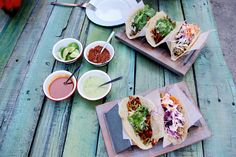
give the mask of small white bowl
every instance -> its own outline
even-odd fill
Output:
[[[64,38],[66,39],[59,40],[53,47],[52,53],[55,59],[58,61],[68,64],[73,63],[77,60],[79,59],[82,54],[83,50],[83,46],[82,46],[81,42],[76,39],[72,38]],[[77,43],[79,47],[79,52],[80,52],[78,56],[72,60],[66,61],[60,58],[59,53],[60,53],[59,49],[63,47],[67,47],[68,45],[69,44],[74,42]]]
[[[90,49],[95,47],[99,45],[103,47],[106,42],[104,41],[96,41],[91,43],[85,48],[84,53],[84,57],[87,61],[88,62],[91,64],[96,66],[99,67],[103,66],[107,64],[111,61],[114,56],[115,52],[113,46],[109,43],[107,44],[106,49],[109,51],[110,55],[110,59],[107,61],[103,63],[96,63],[89,61],[88,57],[88,53]]]
[[[106,81],[110,81],[111,79],[108,74],[100,70],[91,70],[87,72],[82,75],[79,79],[77,83],[77,89],[80,95],[84,98],[88,100],[92,100],[93,101],[98,100],[103,98],[110,92],[112,85],[111,83],[107,85],[108,87],[107,91],[101,96],[96,98],[93,98],[88,96],[84,94],[83,88],[84,82],[88,77],[93,76],[97,76],[101,77]]]
[[[49,87],[52,82],[57,78],[65,76],[69,78],[72,73],[69,72],[64,70],[58,70],[60,71],[56,71],[50,74],[45,80],[43,84],[43,90],[46,96],[50,99],[54,101],[60,101],[64,100],[68,98],[75,92],[76,86],[76,79],[73,75],[72,79],[74,86],[72,91],[67,96],[60,98],[57,99],[50,96],[49,91]]]

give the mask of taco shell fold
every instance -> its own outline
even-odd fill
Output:
[[[128,111],[127,104],[129,100],[129,98],[124,98],[126,99],[121,100],[119,108],[119,114],[122,120],[122,123],[125,131],[130,138],[131,138],[132,142],[140,148],[144,150],[152,148],[152,143],[150,143],[147,145],[143,144],[143,143],[140,137],[137,135],[136,134],[131,124],[129,123],[128,118]],[[156,118],[152,115],[152,111],[154,111],[155,107],[153,103],[147,99],[141,96],[133,96],[135,97],[139,97],[142,105],[143,105],[148,108],[149,111],[151,116],[151,125],[153,133],[152,136],[153,136],[152,138],[157,142],[162,135],[161,130],[159,126],[159,123]],[[159,121],[161,120],[159,119],[158,119]]]
[[[184,116],[185,122],[183,126],[183,133],[180,139],[177,139],[171,136],[166,133],[165,126],[164,127],[164,138],[166,139],[174,145],[179,144],[183,142],[184,142],[187,137],[189,125],[188,116],[186,115],[186,111],[184,107],[181,103],[180,101],[179,104],[182,108],[182,111],[181,112]],[[164,116],[163,119],[164,121]]]
[[[181,28],[181,27],[183,24],[182,22],[182,24],[178,26],[178,29],[176,26],[176,28],[173,32],[171,36],[169,38],[167,42],[168,47],[170,51],[171,56],[171,60],[175,61],[187,53],[195,43],[200,35],[201,33],[200,29],[199,31],[190,44],[187,48],[181,55],[177,56],[175,55],[173,51],[176,46],[175,39],[175,38],[177,34]]]
[[[166,13],[162,11],[161,12],[157,12],[155,16],[150,19],[146,32],[146,39],[149,44],[153,47],[156,47],[163,43],[165,43],[170,36],[171,36],[172,32],[176,29],[177,25],[180,25],[180,22],[179,24],[177,23],[176,22],[176,26],[174,30],[173,30],[166,36],[160,41],[157,44],[155,41],[153,37],[152,37],[153,35],[152,30],[155,29],[157,21],[160,19],[167,17],[168,17]]]
[[[128,18],[125,24],[125,30],[127,31],[125,31],[128,38],[131,39],[137,38],[140,37],[145,36],[146,30],[147,24],[148,26],[149,20],[147,23],[143,28],[141,31],[140,31],[135,35],[131,35],[132,29],[132,25],[134,18],[138,12],[144,9],[144,7],[137,9],[128,17]]]

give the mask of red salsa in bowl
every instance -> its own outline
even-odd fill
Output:
[[[59,77],[57,78],[53,81],[52,82],[49,87],[49,92],[50,96],[57,99],[62,98],[68,96],[71,92],[72,90],[73,92],[74,85],[71,79],[69,82],[70,83],[64,84],[65,81],[67,81],[68,77]]]
[[[76,79],[74,76],[65,84],[64,82],[70,77],[71,73],[67,71],[63,70],[58,71],[54,72],[47,77],[44,82],[43,86],[43,90],[46,96],[50,99],[54,101],[61,101],[66,99],[70,97],[74,92],[76,88]]]
[[[111,56],[110,57],[110,53],[107,49],[106,47],[101,53],[101,51],[103,47],[99,45],[95,47],[90,49],[88,53],[88,60],[95,63],[103,63],[109,60]]]
[[[115,52],[113,46],[111,44],[104,41],[95,41],[86,46],[86,47],[84,51],[84,57],[87,61],[88,62],[93,65],[99,67],[101,67],[107,64],[111,61],[114,56]],[[101,52],[102,49],[104,45],[106,45],[105,49]]]

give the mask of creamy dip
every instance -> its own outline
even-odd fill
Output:
[[[104,95],[104,93],[106,93],[109,87],[108,85],[105,85],[101,87],[98,86],[106,82],[104,79],[98,76],[91,76],[89,77],[85,80],[84,79],[83,88],[82,86],[83,90],[83,91],[86,96],[90,98],[96,98],[100,97]]]

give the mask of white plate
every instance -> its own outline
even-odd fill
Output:
[[[90,9],[86,9],[86,14],[89,19],[96,24],[103,26],[115,26],[119,25],[124,24],[129,14],[136,8],[142,7],[143,6],[143,2],[137,3],[136,0],[91,0],[90,3],[91,3],[97,8],[96,11],[94,11]]]

